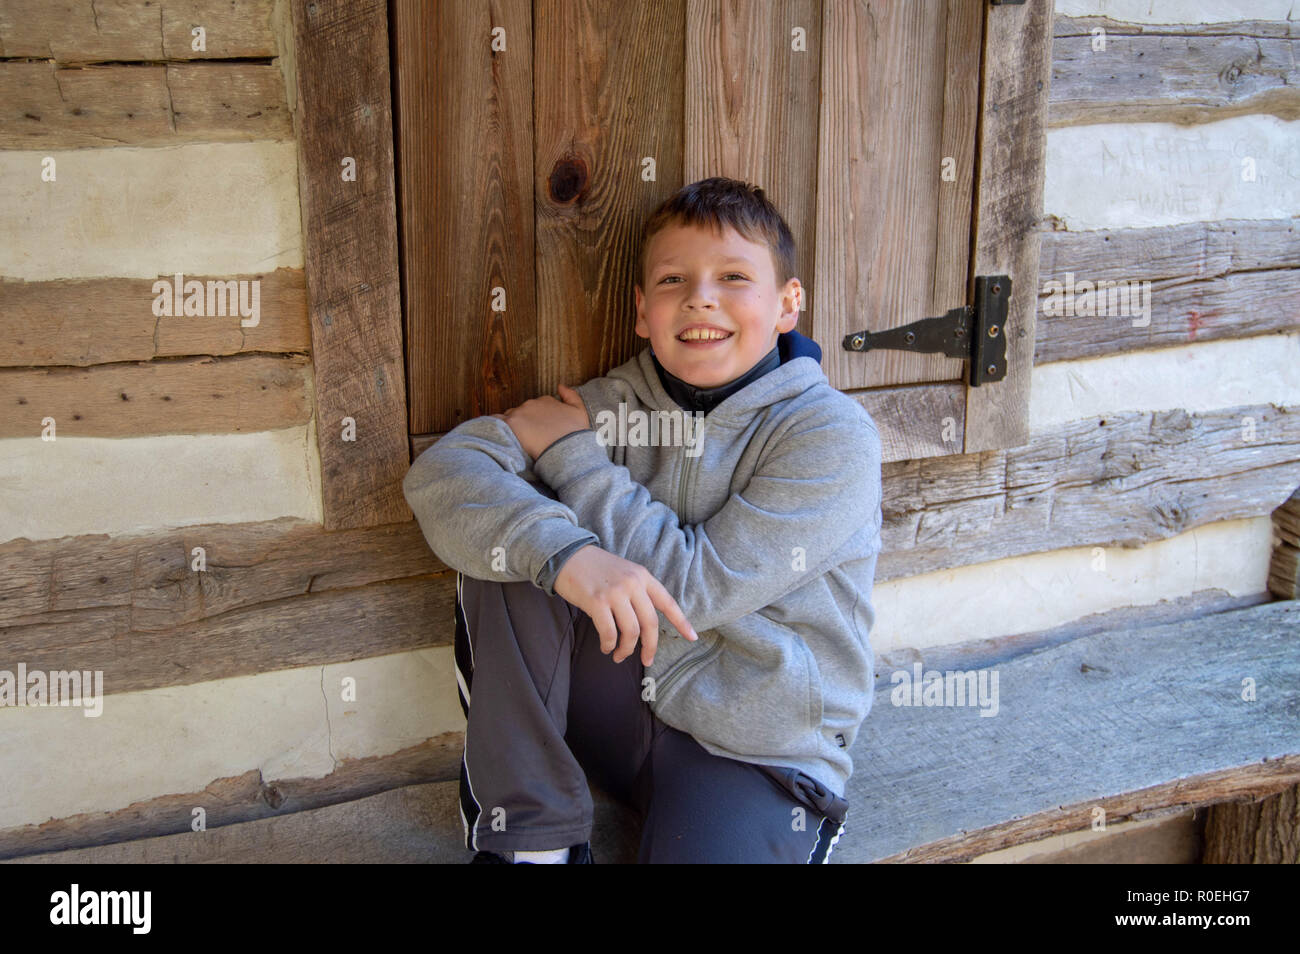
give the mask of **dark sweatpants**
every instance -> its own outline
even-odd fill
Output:
[[[842,832],[847,802],[801,772],[779,766],[761,766],[711,755],[689,735],[662,723],[643,699],[640,645],[620,664],[600,652],[599,636],[590,617],[558,596],[550,597],[532,582],[487,582],[457,573],[455,656],[461,704],[468,721],[461,769],[460,802],[468,849],[495,851],[556,849],[590,841],[594,809],[586,777],[637,811],[644,821],[638,863],[825,863]]]

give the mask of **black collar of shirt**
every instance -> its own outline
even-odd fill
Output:
[[[746,373],[733,381],[711,388],[699,388],[684,381],[667,371],[660,363],[652,348],[651,353],[654,365],[665,391],[680,407],[689,412],[702,412],[706,415],[725,399],[781,364],[779,346],[775,346]]]

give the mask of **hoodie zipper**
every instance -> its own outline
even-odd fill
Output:
[[[656,697],[663,693],[684,674],[704,663],[721,649],[721,637],[715,637],[715,643],[702,653],[693,656],[689,655],[678,661],[677,668],[668,671],[658,684],[656,691]],[[686,491],[692,458],[687,452],[690,448],[684,448],[683,452],[684,458],[679,488],[677,512],[682,523],[686,523]],[[695,442],[699,447],[705,423],[701,421],[695,431]],[[702,456],[702,450],[695,457]]]
[[[700,449],[693,459],[689,452],[693,448],[683,446],[683,462],[681,479],[679,489],[677,513],[681,522],[686,524],[687,520],[686,507],[687,497],[686,493],[692,460],[702,456],[702,436],[706,422],[702,420],[695,426],[694,437],[694,442]]]

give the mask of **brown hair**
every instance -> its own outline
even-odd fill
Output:
[[[711,177],[686,185],[656,208],[643,225],[637,268],[638,279],[644,291],[646,280],[646,255],[650,240],[658,232],[672,225],[702,225],[720,232],[724,226],[730,226],[748,241],[767,245],[772,255],[777,287],[783,286],[794,274],[796,250],[791,232],[786,222],[760,188],[740,180],[723,177]]]

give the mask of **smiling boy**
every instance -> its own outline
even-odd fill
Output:
[[[860,404],[831,387],[820,367],[820,347],[795,331],[801,294],[789,229],[759,188],[713,177],[684,187],[644,224],[636,297],[637,333],[651,345],[604,377],[457,426],[416,460],[403,486],[433,552],[457,570],[456,669],[468,728],[461,768],[461,813],[475,862],[590,862],[591,805],[588,777],[637,808],[643,820],[639,861],[825,862],[844,827],[850,748],[873,700],[871,589],[881,540],[880,441],[875,424]],[[702,415],[697,454],[678,447],[604,442],[590,425],[605,413],[673,413]]]

